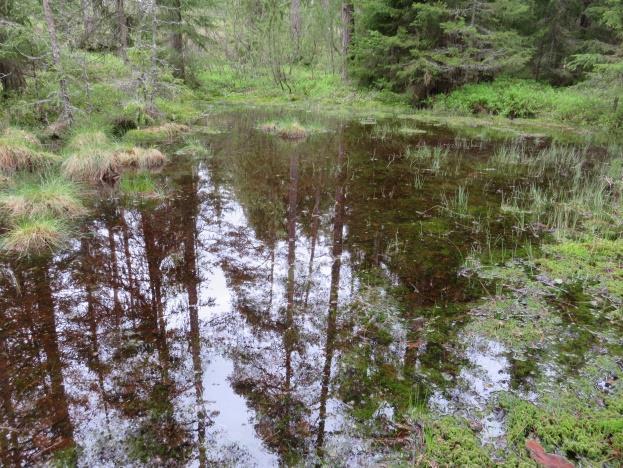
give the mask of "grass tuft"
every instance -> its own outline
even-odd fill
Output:
[[[155,169],[163,166],[167,161],[166,157],[160,150],[153,148],[148,149],[137,147],[131,148],[131,149],[119,151],[116,156],[119,164],[124,167],[128,167],[142,169]]]
[[[47,176],[37,181],[30,178],[19,180],[14,187],[0,195],[0,207],[14,218],[25,217],[34,217],[46,215],[71,218],[83,216],[87,212],[81,201],[79,188],[73,183],[60,176]]]
[[[191,129],[185,125],[174,123],[167,123],[160,126],[129,130],[124,136],[124,141],[136,144],[150,144],[162,142],[173,142],[180,134],[188,132]]]
[[[7,233],[0,242],[0,248],[5,251],[20,256],[24,256],[39,255],[52,252],[66,243],[71,233],[69,228],[65,221],[58,218],[44,215],[40,216],[20,218],[13,223]]]
[[[57,159],[55,155],[43,151],[42,147],[38,139],[33,135],[25,131],[13,128],[8,128],[0,137],[0,170],[8,174],[12,174],[18,171],[32,171],[46,167],[50,165]]]

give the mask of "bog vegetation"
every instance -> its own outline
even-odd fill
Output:
[[[247,105],[284,107],[356,115],[378,141],[413,138],[425,133],[419,123],[509,130],[488,163],[525,181],[505,191],[499,211],[513,220],[515,231],[548,236],[549,244],[527,259],[500,262],[490,252],[474,251],[466,260],[466,268],[482,279],[498,282],[495,297],[481,305],[480,333],[515,346],[539,345],[533,325],[517,317],[518,294],[522,294],[521,316],[544,321],[544,329],[556,335],[558,324],[536,312],[558,287],[579,285],[593,302],[608,303],[607,320],[621,320],[622,295],[621,256],[623,177],[620,140],[623,130],[623,6],[622,0],[451,0],[436,1],[358,0],[0,0],[0,248],[11,257],[48,257],[70,240],[92,208],[93,194],[105,186],[139,204],[164,198],[165,193],[152,174],[179,156],[209,159],[212,155],[197,136],[221,132],[203,121],[209,109]],[[544,398],[540,409],[531,402],[507,398],[499,402],[508,415],[508,462],[522,464],[528,460],[523,444],[527,437],[539,437],[547,449],[593,463],[622,459],[621,390],[612,391],[601,405],[578,400],[573,390],[584,385],[579,376],[563,393],[562,401]],[[413,434],[423,425],[422,440],[410,461],[434,466],[485,465],[497,458],[486,451],[466,423],[449,416],[439,420],[413,403],[410,413]],[[424,187],[424,174],[442,175],[453,162],[449,148],[414,143],[398,156],[409,161],[415,190]],[[295,145],[326,130],[318,124],[289,119],[257,122],[256,130]],[[452,193],[442,193],[436,208],[464,223],[477,224],[468,186],[460,186]],[[556,136],[558,143],[527,146],[523,137],[525,128],[542,139]],[[400,125],[375,122],[388,114],[402,119]],[[596,359],[590,364],[608,366],[618,376],[616,365]],[[594,154],[606,155],[603,161],[591,161]],[[565,175],[566,185],[554,176]]]

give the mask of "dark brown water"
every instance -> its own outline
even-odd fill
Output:
[[[251,112],[219,116],[210,122],[226,132],[197,138],[214,151],[210,159],[179,158],[155,177],[165,196],[151,199],[101,194],[85,226],[68,248],[50,258],[33,261],[2,259],[0,278],[0,464],[27,466],[55,459],[86,466],[152,465],[169,466],[314,464],[318,457],[354,464],[373,463],[380,451],[371,441],[417,401],[448,411],[460,405],[476,405],[493,390],[522,387],[530,376],[523,363],[504,357],[505,349],[459,351],[455,342],[463,326],[470,321],[469,304],[484,295],[483,285],[460,274],[467,254],[488,251],[508,257],[536,239],[515,229],[499,209],[504,190],[523,182],[487,165],[494,145],[459,139],[441,129],[429,128],[422,135],[374,137],[372,127],[349,121],[322,121],[329,131],[295,144],[254,130],[268,116]],[[425,144],[448,150],[446,158],[413,162],[403,156],[406,146]],[[467,211],[455,202],[460,187],[468,196]],[[492,437],[498,429],[495,420],[485,422]]]

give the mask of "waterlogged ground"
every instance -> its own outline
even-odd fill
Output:
[[[573,175],[558,171],[528,176],[493,157],[501,142],[456,136],[444,128],[407,123],[336,120],[300,115],[301,122],[314,119],[316,132],[304,141],[285,141],[257,130],[261,123],[280,116],[250,111],[210,116],[192,140],[210,151],[202,157],[178,156],[160,173],[122,181],[122,189],[100,189],[92,198],[91,214],[68,248],[48,258],[33,260],[4,258],[0,266],[0,457],[3,466],[30,466],[48,462],[84,466],[259,466],[332,464],[353,466],[385,463],[461,465],[531,464],[523,440],[535,436],[550,450],[589,465],[620,466],[622,405],[617,385],[621,372],[620,297],[564,287],[562,279],[529,274],[524,262],[546,255],[551,235],[543,225],[526,221],[506,203],[518,189],[554,182],[564,186]],[[579,394],[585,403],[576,411],[552,406],[551,399],[576,403]],[[523,138],[520,144],[537,150],[550,144],[545,139]],[[595,427],[574,428],[574,420],[595,420]],[[614,271],[620,266],[621,248],[614,247]],[[185,144],[181,142],[164,147],[171,156]],[[604,156],[595,150],[590,167]]]

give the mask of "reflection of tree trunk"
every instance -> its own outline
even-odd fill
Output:
[[[313,265],[320,221],[320,213],[319,215],[321,196],[320,183],[316,186],[315,197],[315,204],[312,212],[311,235],[311,241],[310,258],[308,270],[308,276],[305,294],[304,309],[307,309],[309,295],[312,283]]]
[[[345,195],[346,168],[344,147],[340,138],[338,154],[338,170],[335,199],[335,208],[332,252],[333,262],[331,272],[331,279],[325,350],[325,362],[323,368],[320,399],[319,420],[316,448],[318,456],[322,458],[325,433],[326,410],[331,374],[332,361],[335,349],[336,327],[338,304],[338,297],[341,268],[341,260],[343,249],[343,235]]]
[[[38,337],[46,356],[46,367],[50,380],[50,394],[48,400],[53,407],[54,416],[52,422],[52,431],[57,433],[62,442],[55,447],[59,448],[72,446],[74,442],[73,426],[69,414],[69,405],[64,385],[63,368],[59,346],[55,319],[54,302],[47,268],[47,264],[33,270],[34,292],[37,301],[38,321]]]
[[[130,240],[128,226],[125,217],[125,211],[121,208],[120,218],[123,236],[124,254],[126,262],[128,295],[129,296],[130,306],[129,314],[134,324],[135,322],[135,301],[134,297],[138,292],[137,288],[135,288],[132,261],[130,250],[129,241]]]
[[[205,442],[206,424],[206,415],[203,398],[203,372],[201,358],[201,348],[198,309],[199,305],[198,292],[199,280],[197,268],[196,241],[197,237],[196,232],[197,214],[199,202],[197,198],[197,188],[194,183],[189,188],[186,206],[190,212],[184,219],[184,264],[185,270],[184,281],[188,296],[190,330],[189,343],[192,357],[195,391],[196,395],[197,427],[199,455],[199,467],[205,467],[207,463]]]
[[[119,277],[117,261],[116,242],[115,242],[113,226],[109,219],[107,221],[108,239],[109,243],[110,257],[110,270],[111,276],[110,281],[113,291],[113,310],[116,322],[116,329],[119,330],[120,323],[120,317],[122,309],[119,299]]]
[[[61,62],[61,55],[56,30],[55,22],[49,0],[43,0],[43,9],[51,44],[52,55],[54,66],[60,77],[59,79],[60,97],[62,108],[62,113],[59,120],[64,121],[72,121],[72,114],[67,83]]]
[[[166,326],[164,315],[162,300],[162,279],[160,269],[161,259],[156,242],[154,230],[148,215],[142,212],[142,224],[146,259],[148,266],[148,272],[151,297],[151,311],[150,324],[153,328],[155,335],[162,375],[165,386],[169,381],[168,371],[169,357],[168,346],[166,340]]]
[[[93,285],[96,280],[95,275],[91,266],[93,261],[90,250],[90,244],[86,237],[81,240],[81,255],[82,259],[81,264],[82,273],[81,277],[86,292],[87,316],[89,327],[91,345],[88,358],[90,368],[97,374],[98,380],[98,385],[106,414],[108,414],[107,407],[107,401],[104,384],[103,367],[99,357],[98,320],[96,309],[96,302]]]
[[[298,195],[298,155],[292,154],[290,158],[290,178],[288,198],[288,218],[287,222],[288,240],[288,254],[287,301],[284,340],[284,346],[286,354],[286,391],[290,392],[290,387],[292,374],[291,357],[293,350],[293,339],[295,334],[293,317],[294,313],[294,290],[296,259],[296,227]]]
[[[16,425],[15,422],[15,412],[12,397],[12,382],[9,376],[9,358],[4,335],[0,332],[0,409],[1,407],[0,428],[0,461],[3,466],[21,466]],[[5,317],[0,317],[2,321]]]

